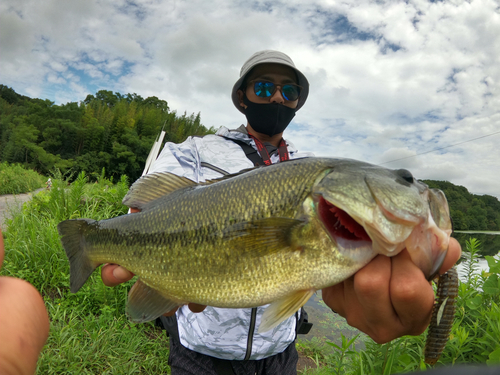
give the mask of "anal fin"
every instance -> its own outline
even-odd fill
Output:
[[[132,287],[129,293],[126,312],[132,322],[139,323],[150,321],[171,310],[178,306],[179,306],[185,303],[181,301],[176,301],[169,299],[156,290],[146,285],[140,278]]]
[[[265,311],[262,317],[262,320],[258,330],[259,334],[265,332],[275,327],[299,310],[310,298],[315,293],[315,289],[309,289],[307,290],[299,291],[293,294],[280,299],[272,303]]]

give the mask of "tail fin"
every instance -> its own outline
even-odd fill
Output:
[[[77,219],[75,220],[67,220],[59,223],[57,227],[60,235],[62,244],[68,258],[70,265],[70,288],[71,292],[76,293],[83,285],[98,265],[92,262],[88,255],[87,246],[84,235],[89,225],[95,222],[95,220],[87,219]]]

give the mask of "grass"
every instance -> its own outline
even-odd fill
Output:
[[[486,256],[490,271],[477,273],[480,244],[476,239],[470,239],[466,245],[464,258],[467,281],[460,283],[456,315],[449,341],[436,367],[460,364],[477,364],[496,365],[500,364],[500,272],[500,260],[496,257]],[[374,375],[404,373],[427,369],[431,366],[425,364],[423,353],[426,334],[418,336],[406,336],[382,345],[377,344],[367,337],[364,338],[365,349],[356,350],[354,338],[350,340],[341,334],[341,344],[316,339],[309,342],[299,340],[297,347],[300,353],[309,357],[320,365],[318,369],[308,369],[302,372],[307,375],[336,374],[361,375],[370,374]]]
[[[56,227],[59,222],[71,218],[84,217],[100,220],[124,214],[127,209],[120,203],[128,188],[126,177],[115,183],[99,176],[95,183],[90,183],[83,173],[70,185],[59,176],[54,177],[51,191],[44,191],[34,196],[7,224],[5,235],[6,254],[1,274],[18,277],[29,281],[42,293],[50,316],[51,324],[50,336],[38,363],[37,374],[154,374],[171,373],[168,364],[168,339],[163,331],[155,328],[153,324],[131,324],[124,314],[126,296],[133,281],[111,288],[104,287],[97,270],[76,294],[69,293],[69,265],[60,243]],[[460,284],[456,318],[450,339],[438,365],[452,365],[462,363],[485,363],[491,365],[500,363],[500,261],[493,257],[486,257],[490,271],[477,274],[473,272],[477,265],[480,242],[472,240],[467,243],[466,267],[468,281]],[[385,374],[404,373],[427,368],[423,361],[424,335],[403,337],[381,346],[363,336],[341,336],[338,341],[313,339],[309,342],[301,340],[296,344],[300,353],[312,359],[319,368],[305,370],[302,374]],[[338,319],[327,320],[324,324],[339,325]]]
[[[69,293],[69,265],[60,243],[56,227],[57,223],[68,218],[85,217],[99,220],[127,213],[121,201],[128,189],[128,184],[125,178],[115,184],[101,176],[96,183],[88,184],[85,174],[80,174],[70,187],[64,180],[54,179],[51,191],[44,191],[34,196],[32,201],[25,204],[20,212],[7,222],[8,226],[4,233],[6,254],[1,274],[22,278],[33,284],[41,293],[45,301],[51,323],[50,336],[39,358],[37,374],[156,374],[171,373],[167,364],[168,352],[168,339],[165,332],[151,324],[131,324],[124,314],[126,297],[132,281],[113,288],[105,287],[100,278],[100,272],[96,271],[77,294]]]
[[[3,161],[0,165],[0,195],[9,194],[17,194],[26,193],[45,186],[46,178],[40,175],[36,172],[25,168],[18,164],[9,164]]]

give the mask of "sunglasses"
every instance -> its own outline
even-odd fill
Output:
[[[278,87],[281,87],[281,92],[285,100],[290,101],[294,101],[298,99],[300,95],[301,87],[295,84],[288,84],[280,85],[273,82],[262,80],[253,80],[253,85],[255,94],[259,97],[266,98],[270,97],[274,94]]]

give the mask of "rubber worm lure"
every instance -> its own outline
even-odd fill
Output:
[[[431,321],[428,332],[425,350],[425,362],[433,366],[438,360],[444,349],[449,337],[454,320],[456,299],[458,295],[458,275],[457,270],[453,267],[447,272],[439,277],[438,282],[436,301],[433,309]]]

